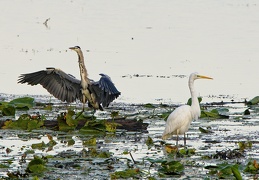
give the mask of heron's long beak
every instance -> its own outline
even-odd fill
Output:
[[[212,78],[207,76],[199,75],[198,74],[198,78],[205,79],[214,79]]]
[[[69,49],[74,50],[75,50],[75,47],[69,47]]]

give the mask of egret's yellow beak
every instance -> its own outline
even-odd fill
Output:
[[[213,79],[213,78],[206,76],[200,75],[196,75],[199,77],[197,78],[206,79]]]

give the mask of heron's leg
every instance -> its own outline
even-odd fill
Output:
[[[81,116],[84,111],[82,111],[74,118],[76,119]]]
[[[96,109],[94,109],[92,113],[92,117],[93,121],[95,118],[94,113],[95,115]]]
[[[85,111],[85,106],[84,108],[85,104],[83,103],[82,113],[83,112]]]

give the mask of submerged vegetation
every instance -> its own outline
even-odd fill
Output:
[[[168,115],[177,107],[164,104],[146,104],[140,105],[118,104],[109,108],[103,112],[93,113],[91,109],[82,112],[74,106],[58,105],[54,103],[39,103],[30,97],[16,98],[10,102],[0,101],[1,120],[0,125],[1,129],[0,140],[1,157],[0,164],[2,179],[15,178],[44,179],[69,179],[73,178],[82,179],[88,178],[111,179],[141,179],[186,178],[218,179],[222,178],[227,179],[258,178],[259,171],[258,158],[258,106],[255,98],[249,103],[241,103],[240,109],[230,103],[220,104],[211,103],[203,104],[200,97],[201,109],[201,119],[193,123],[188,133],[187,144],[186,148],[182,146],[178,148],[174,145],[175,138],[166,142],[161,140],[161,134]],[[20,144],[12,141],[12,137],[18,140]]]

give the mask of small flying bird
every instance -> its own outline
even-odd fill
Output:
[[[78,98],[83,104],[83,112],[84,110],[84,104],[88,101],[88,105],[96,110],[103,110],[103,107],[108,107],[111,102],[118,97],[121,93],[117,89],[109,76],[104,74],[100,74],[101,77],[99,81],[94,81],[88,78],[88,74],[84,62],[84,57],[80,47],[78,46],[68,48],[77,53],[81,80],[76,79],[73,75],[67,74],[61,70],[56,68],[47,68],[44,70],[26,74],[21,74],[18,79],[18,83],[26,83],[33,86],[39,84],[43,86],[48,92],[58,99],[64,102],[70,103],[76,101]]]
[[[192,73],[189,77],[189,81],[188,83],[191,95],[192,102],[191,106],[187,105],[183,105],[177,108],[169,115],[167,120],[166,123],[165,129],[162,135],[162,139],[165,140],[172,136],[172,135],[176,135],[177,136],[176,141],[176,145],[178,148],[178,135],[180,135],[184,134],[184,146],[186,146],[186,138],[185,134],[188,130],[192,120],[197,120],[200,116],[201,112],[200,110],[200,106],[196,92],[194,88],[194,81],[197,79],[213,79],[211,78],[206,76],[200,75],[197,73]]]

